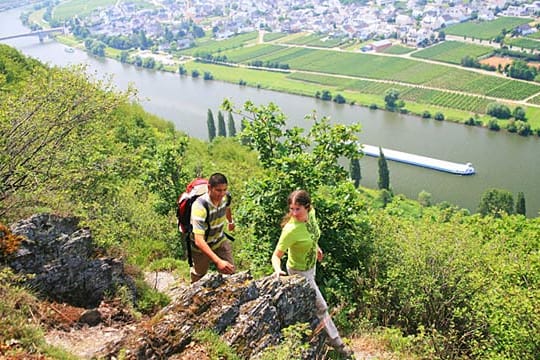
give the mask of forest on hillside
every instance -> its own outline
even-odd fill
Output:
[[[419,359],[537,359],[540,352],[540,218],[529,219],[490,202],[483,213],[474,214],[447,203],[432,204],[427,197],[418,202],[392,193],[391,184],[383,190],[370,190],[356,185],[344,163],[354,163],[362,155],[358,150],[358,126],[331,125],[326,117],[308,116],[312,126],[307,130],[285,128],[285,116],[275,104],[223,104],[221,111],[242,127],[235,137],[216,136],[209,143],[194,139],[175,129],[173,124],[146,113],[137,102],[135,90],[118,91],[106,80],[95,80],[80,67],[65,68],[49,67],[25,56],[9,46],[0,45],[0,226],[0,297],[0,345],[17,338],[25,352],[55,358],[44,344],[39,322],[32,321],[31,308],[21,305],[22,291],[14,273],[5,266],[16,245],[6,226],[32,214],[45,212],[77,216],[91,230],[97,245],[139,270],[171,270],[187,276],[188,271],[176,225],[176,198],[198,171],[207,176],[217,171],[228,175],[236,224],[234,250],[238,270],[249,270],[256,277],[272,274],[270,258],[280,233],[280,222],[286,210],[286,196],[298,187],[310,191],[322,231],[320,245],[326,255],[317,272],[317,281],[331,307],[337,310],[333,317],[346,337],[367,333],[382,335],[398,358],[407,353]],[[141,286],[134,308],[147,313],[164,304],[162,297]]]

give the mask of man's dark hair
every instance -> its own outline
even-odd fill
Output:
[[[223,184],[228,184],[227,178],[221,173],[215,173],[211,175],[209,179],[209,185],[212,187]]]

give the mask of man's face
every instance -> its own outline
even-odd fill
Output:
[[[216,203],[221,201],[226,194],[227,193],[228,185],[226,184],[219,184],[213,187],[209,185],[209,195],[211,200]]]

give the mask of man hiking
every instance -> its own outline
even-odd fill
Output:
[[[204,276],[207,272],[211,261],[215,264],[218,271],[224,274],[230,274],[234,273],[235,269],[232,252],[232,245],[230,240],[226,237],[224,232],[226,223],[229,231],[233,231],[235,226],[230,207],[231,197],[228,191],[228,182],[226,176],[220,173],[213,173],[208,180],[208,191],[193,203],[191,211],[191,222],[193,229],[193,240],[194,244],[192,254],[193,265],[190,270],[191,282],[194,283]]]

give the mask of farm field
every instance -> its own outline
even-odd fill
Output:
[[[409,47],[398,45],[391,45],[393,46],[387,48],[382,51],[386,54],[401,55],[409,53],[410,53],[416,50],[417,49]]]
[[[445,41],[433,46],[416,52],[410,55],[413,57],[433,60],[455,64],[461,64],[461,60],[466,56],[470,56],[476,58],[489,54],[493,51],[492,47],[466,43],[457,41]]]
[[[505,40],[505,44],[506,44],[511,47],[518,47],[524,49],[530,49],[539,50],[540,48],[540,40],[535,40],[521,37],[519,38],[514,38],[507,40]]]
[[[286,64],[293,70],[322,73],[345,77],[356,77],[369,79],[391,81],[414,85],[422,85],[443,90],[461,91],[475,95],[495,96],[511,100],[521,100],[540,92],[540,84],[527,83],[502,77],[487,75],[469,70],[422,62],[417,60],[394,57],[348,52],[338,52],[320,49],[312,49],[297,47],[284,47],[274,46],[275,52],[265,51],[264,55],[250,56],[250,61],[256,60],[273,63]],[[261,51],[259,47],[267,45],[258,45],[249,48],[249,51],[244,49],[231,51],[226,53],[227,57],[234,60],[236,57],[235,52],[240,50],[241,58],[246,58],[251,50],[251,55]],[[505,88],[512,88],[512,91],[504,91]]]
[[[183,55],[208,54],[220,55],[222,51],[228,50],[236,48],[240,48],[246,45],[247,43],[252,42],[258,38],[258,32],[251,32],[249,33],[241,34],[237,36],[227,39],[221,40],[208,40],[200,43],[195,47],[183,50],[182,49],[179,53]]]
[[[487,40],[491,40],[499,34],[500,34],[503,29],[511,29],[517,26],[531,22],[533,19],[529,18],[507,17],[503,17],[490,21],[467,22],[449,26],[445,29],[445,33],[449,35],[462,36],[468,38],[473,38]]]
[[[71,18],[76,15],[78,15],[82,17],[88,15],[95,9],[102,7],[107,7],[115,4],[119,1],[115,0],[72,0],[63,2],[54,8],[53,18],[59,21],[64,20]],[[130,2],[137,4],[142,8],[149,6],[148,2],[144,0],[134,0]]]

